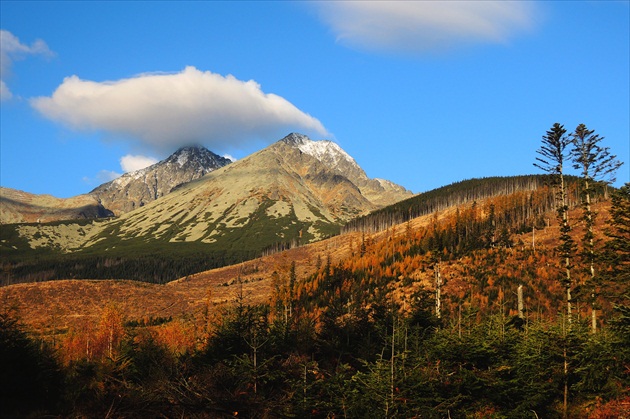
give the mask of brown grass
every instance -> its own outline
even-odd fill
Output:
[[[227,304],[235,302],[240,295],[250,304],[267,302],[273,292],[272,275],[275,271],[283,278],[288,278],[291,261],[295,262],[298,281],[314,273],[318,259],[324,264],[329,256],[333,265],[359,251],[362,238],[361,233],[349,233],[305,246],[239,264],[199,273],[162,285],[123,280],[68,280],[12,285],[0,288],[0,310],[14,312],[23,324],[33,332],[45,334],[62,332],[77,327],[86,320],[97,321],[104,307],[115,305],[128,321],[152,317],[172,317],[176,319],[198,320],[206,309],[219,310]],[[554,247],[557,239],[557,225],[552,218],[550,227],[536,232],[536,246]],[[609,202],[596,205],[600,215],[597,229],[601,231],[608,216]],[[412,220],[412,229],[426,228],[433,221],[433,214]],[[369,235],[370,240],[379,241],[392,234],[391,230]],[[393,229],[396,235],[405,235],[406,225],[402,224]],[[520,236],[525,246],[531,245],[531,232]],[[447,209],[439,218],[451,213],[455,209]],[[576,211],[571,214],[574,221],[580,214]],[[581,235],[579,224],[574,237]]]

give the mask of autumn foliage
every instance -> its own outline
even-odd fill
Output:
[[[87,317],[62,332],[41,338],[53,348],[58,367],[67,378],[57,401],[40,407],[46,412],[77,417],[107,416],[128,417],[452,417],[562,417],[565,385],[568,399],[567,416],[574,418],[619,418],[627,411],[630,383],[630,360],[627,313],[628,282],[619,267],[621,238],[599,262],[601,270],[608,273],[599,293],[600,333],[593,335],[587,325],[592,304],[575,288],[575,321],[569,326],[564,315],[562,273],[556,257],[558,229],[551,186],[540,185],[534,189],[480,197],[381,229],[359,229],[346,237],[347,249],[310,258],[314,268],[309,273],[290,259],[274,265],[263,299],[248,294],[258,283],[244,281],[244,266],[223,286],[235,292],[228,304],[217,304],[210,289],[192,310],[179,316],[129,317],[129,309],[109,303],[94,317]],[[594,205],[600,213],[597,230],[602,243],[611,243],[604,234],[611,204],[603,193],[594,196]],[[518,309],[518,286],[523,288],[523,314]],[[620,203],[618,196],[611,211],[617,218]],[[440,289],[440,311],[436,310],[438,278]],[[575,224],[575,235],[583,232],[583,226]],[[5,329],[11,331],[19,326],[10,323]],[[587,279],[578,275],[578,284]]]

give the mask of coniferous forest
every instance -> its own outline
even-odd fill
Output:
[[[607,181],[589,175],[590,165],[580,178],[565,179],[552,159],[564,156],[564,147],[583,144],[576,140],[570,144],[561,126],[554,126],[544,138],[539,167],[550,169],[543,183],[537,177],[491,182],[490,190],[482,189],[452,204],[408,202],[357,221],[347,228],[362,232],[348,259],[322,258],[314,274],[299,278],[294,262],[288,271],[274,274],[272,294],[265,303],[253,303],[235,278],[235,303],[208,307],[195,317],[128,319],[115,304],[104,307],[99,318],[55,335],[38,335],[26,330],[8,304],[0,312],[0,414],[9,417],[92,417],[305,418],[625,418],[630,412],[630,183],[618,189],[606,187]],[[410,221],[422,213],[430,217],[422,228]]]

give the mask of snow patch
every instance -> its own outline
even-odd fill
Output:
[[[180,168],[184,166],[189,160],[190,156],[190,154],[189,150],[183,150],[179,155],[177,159],[177,162]]]
[[[355,165],[356,165],[356,161],[335,143],[328,140],[314,141],[304,137],[301,142],[297,144],[299,150],[306,154],[310,155],[322,162],[332,163],[334,166],[338,165],[339,161],[343,159]]]

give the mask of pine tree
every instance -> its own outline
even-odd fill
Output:
[[[615,181],[615,173],[622,164],[615,156],[610,154],[608,147],[602,147],[598,144],[605,138],[595,134],[593,130],[589,130],[584,124],[580,124],[571,136],[572,148],[570,154],[574,168],[581,171],[582,189],[582,211],[586,229],[583,238],[583,257],[587,264],[586,268],[588,275],[587,283],[591,291],[590,301],[592,310],[592,332],[595,333],[597,328],[596,289],[601,281],[596,274],[595,267],[596,251],[595,246],[594,225],[596,213],[592,210],[591,203],[592,186],[594,182],[599,181],[607,184]]]
[[[553,185],[556,190],[556,204],[557,216],[560,226],[560,244],[558,248],[564,267],[564,274],[561,281],[565,287],[567,304],[567,311],[568,321],[572,322],[571,292],[572,288],[571,267],[571,259],[574,252],[575,245],[570,235],[571,228],[569,224],[568,215],[568,209],[566,191],[566,186],[564,180],[564,164],[570,139],[566,135],[566,130],[562,124],[555,123],[542,139],[542,143],[541,147],[537,152],[542,157],[537,157],[534,166],[551,175]]]

